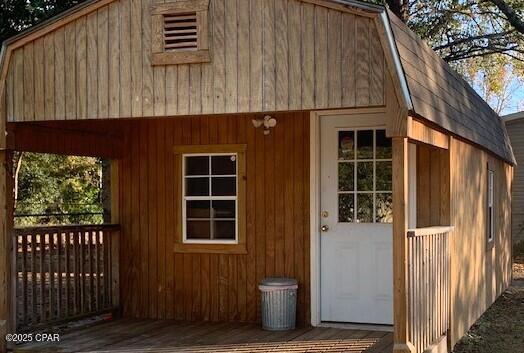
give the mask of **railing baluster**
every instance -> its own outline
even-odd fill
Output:
[[[57,257],[57,318],[61,318],[63,316],[62,313],[62,261],[61,257],[63,252],[62,251],[62,232],[57,230],[57,249],[56,253]]]
[[[45,235],[42,231],[39,235],[40,258],[39,265],[40,265],[39,272],[40,296],[40,321],[46,321],[45,295],[45,255]]]
[[[96,311],[100,310],[100,266],[99,261],[100,263],[99,244],[99,233],[100,232],[97,231],[93,232],[94,237],[95,255],[95,270],[96,276],[95,281],[96,293],[95,297],[96,303]]]
[[[54,230],[49,235],[49,267],[48,265],[49,271],[49,305],[48,303],[49,311],[49,315],[50,319],[55,319],[54,306],[54,270],[53,266],[54,260]]]
[[[73,250],[74,256],[73,260],[74,282],[74,311],[73,309],[74,314],[78,314],[80,311],[80,283],[79,272],[80,274],[79,265],[79,235],[77,231],[72,231],[73,241]]]
[[[64,263],[65,267],[64,272],[65,270],[65,316],[68,317],[70,309],[70,240],[71,240],[70,236],[70,232],[64,232],[64,247],[65,259]]]
[[[433,234],[429,236],[429,277],[430,287],[429,285],[430,291],[428,292],[429,298],[429,306],[430,310],[429,311],[430,315],[429,330],[429,334],[428,339],[430,344],[435,341],[434,333],[435,319],[434,311],[435,309],[434,297],[436,289],[435,286],[435,279],[434,281],[435,273],[435,264],[434,241],[435,235]]]
[[[408,303],[409,322],[413,322],[414,318],[413,306],[413,302],[414,295],[413,297],[414,285],[413,287],[414,281],[414,275],[415,271],[413,262],[408,263],[408,299],[409,305]],[[414,325],[409,325],[409,340],[413,343],[414,331]],[[411,239],[412,238],[408,238],[408,254],[413,253],[413,243]]]
[[[80,279],[81,277],[80,286],[80,297],[81,299],[80,304],[80,308],[81,312],[85,312],[85,286],[86,288],[85,279],[85,268],[84,264],[85,258],[85,232],[83,231],[79,231],[80,235],[80,239],[79,243],[80,245],[79,249],[80,253],[79,261],[80,271]]]
[[[108,289],[109,301],[111,306],[114,306],[113,297],[113,271],[112,273],[113,265],[113,259],[112,255],[113,255],[112,251],[113,243],[113,239],[110,235],[109,237],[110,231],[106,231],[107,236],[108,234],[107,241],[108,265]]]
[[[436,318],[435,327],[434,337],[438,339],[442,333],[440,329],[441,327],[441,315],[438,314],[441,312],[441,281],[440,283],[441,277],[441,272],[439,271],[435,274],[436,278],[435,278],[437,289],[435,295],[436,304],[435,307]],[[441,269],[442,267],[440,246],[441,242],[441,233],[436,234],[435,241],[435,250],[436,256],[435,254],[437,264],[437,268]]]
[[[37,252],[36,239],[36,234],[30,234],[31,244],[31,309],[31,323],[37,322],[37,311],[36,304],[37,300],[36,285],[36,256]]]
[[[28,320],[27,311],[28,298],[27,281],[27,235],[23,234],[21,238],[22,246],[22,291],[23,299],[22,297],[23,304],[23,308],[22,312],[23,314],[23,318],[22,322],[26,324]]]
[[[104,306],[106,306],[110,304],[109,292],[109,278],[108,255],[108,246],[107,244],[108,240],[108,236],[106,231],[102,231],[102,238],[103,260],[103,272],[104,270],[103,279],[103,286],[104,286],[103,290]]]
[[[92,242],[92,232],[88,230],[87,234],[88,258],[89,264],[88,268],[89,274],[89,281],[88,302],[88,307],[90,312],[93,311],[93,282],[94,284],[93,277],[93,263]]]

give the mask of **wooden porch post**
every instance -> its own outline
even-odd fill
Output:
[[[408,139],[404,137],[393,137],[393,261],[394,295],[394,353],[411,353],[415,352],[415,348],[409,340],[408,332],[409,324],[407,276],[407,241],[408,217]]]
[[[12,174],[12,153],[4,149],[0,149],[0,352],[6,352],[7,344],[5,337],[7,333],[14,333],[14,316],[12,312],[12,270],[11,262],[12,260],[12,229],[13,218],[12,207],[13,203]]]

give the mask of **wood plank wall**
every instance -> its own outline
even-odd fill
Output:
[[[524,119],[517,119],[515,120],[507,121],[506,124],[507,131],[511,141],[513,150],[517,163],[514,170],[515,179],[514,180],[512,196],[512,227],[513,243],[515,244],[524,243],[524,142]]]
[[[212,57],[211,63],[158,66],[151,66],[151,4],[162,0],[117,0],[15,50],[9,65],[6,94],[8,120],[13,122],[28,121],[191,115],[219,113],[301,110],[320,108],[359,107],[384,105],[384,55],[373,19],[294,0],[210,0],[210,42]]]
[[[451,235],[451,341],[454,345],[478,318],[511,283],[511,207],[512,167],[481,150],[458,139],[451,138],[450,150],[451,168],[451,223],[455,228]],[[488,160],[495,172],[495,245],[491,248],[486,244],[487,235],[486,230],[487,166]]]
[[[310,321],[309,261],[309,113],[275,113],[278,124],[269,136],[264,136],[262,129],[254,129],[250,121],[255,115],[239,115],[130,121],[125,129],[128,153],[120,163],[120,201],[122,233],[121,250],[121,300],[125,316],[151,318],[166,318],[221,321],[227,320],[256,321],[260,319],[259,298],[257,283],[265,276],[293,276],[299,280],[298,322],[304,324]],[[180,221],[180,197],[177,193],[173,146],[179,144],[216,144],[235,143],[247,144],[247,255],[195,254],[174,254],[173,249],[176,223]]]
[[[120,158],[124,153],[123,148],[125,136],[118,132],[117,125],[113,122],[101,121],[99,122],[73,121],[60,125],[60,122],[16,123],[8,123],[9,148],[18,151],[84,156],[90,156],[110,158]]]
[[[450,172],[449,165],[449,151],[424,144],[417,144],[417,184],[416,188],[417,204],[417,228],[444,225],[449,225],[450,218],[449,209],[450,200],[449,185]]]

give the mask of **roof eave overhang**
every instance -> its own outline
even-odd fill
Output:
[[[512,121],[518,120],[520,119],[524,119],[524,111],[523,111],[503,116],[501,116],[501,119],[506,123]]]

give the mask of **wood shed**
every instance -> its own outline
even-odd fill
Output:
[[[514,159],[504,124],[486,102],[420,39],[384,7],[351,0],[90,0],[3,43],[0,82],[0,336],[46,323],[114,309],[125,318],[201,322],[260,322],[260,301],[257,284],[264,277],[285,276],[299,280],[297,320],[302,327],[352,323],[393,330],[394,352],[448,351],[511,282],[511,193]],[[25,151],[111,158],[112,223],[104,225],[13,228],[12,153]],[[28,296],[21,307],[14,298],[19,293]]]

